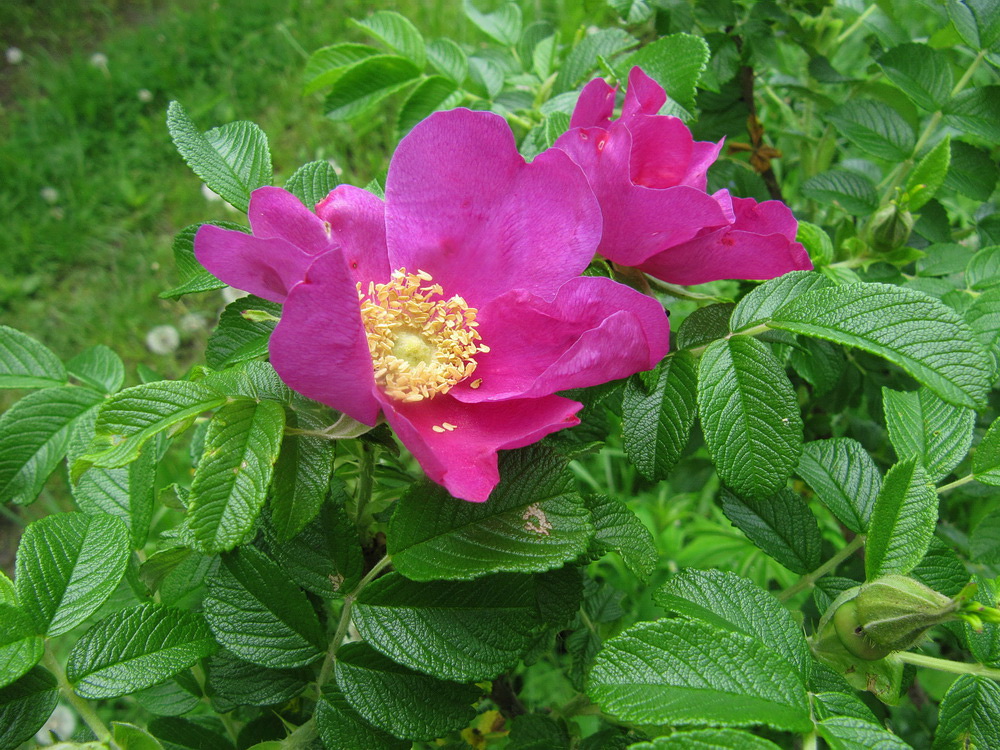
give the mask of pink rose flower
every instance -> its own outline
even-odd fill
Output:
[[[372,426],[381,414],[431,478],[461,499],[484,502],[498,481],[497,450],[524,447],[555,431],[575,425],[580,404],[555,392],[594,385],[654,367],[668,349],[668,324],[662,307],[654,300],[607,278],[579,276],[594,256],[601,234],[601,212],[581,170],[562,151],[552,150],[526,165],[504,120],[491,113],[456,110],[433,114],[403,139],[389,164],[385,202],[363,190],[342,184],[311,211],[285,190],[267,186],[252,193],[249,211],[252,236],[205,224],[195,237],[195,255],[206,268],[228,284],[284,305],[270,344],[271,363],[290,388]]]
[[[780,201],[763,202],[733,197],[725,190],[707,195],[707,170],[718,156],[723,143],[697,142],[680,119],[656,114],[667,99],[663,88],[636,66],[630,73],[621,117],[612,121],[616,89],[597,78],[584,87],[571,120],[571,129],[557,139],[553,147],[565,151],[585,172],[601,206],[605,225],[598,252],[617,264],[634,267],[670,283],[688,285],[723,279],[769,279],[793,270],[813,268],[803,245],[795,241],[797,223],[790,210]]]

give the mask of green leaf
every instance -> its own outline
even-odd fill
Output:
[[[346,121],[369,112],[379,102],[408,85],[420,76],[421,69],[405,58],[392,55],[374,55],[351,65],[333,83],[325,101],[326,117],[336,121]]]
[[[67,678],[81,696],[92,699],[117,697],[150,687],[192,666],[200,659],[213,653],[217,646],[201,614],[176,609],[159,604],[141,604],[114,613],[98,623],[81,637],[69,655],[66,668]]]
[[[797,373],[813,387],[813,396],[819,398],[834,390],[842,382],[848,363],[842,348],[824,340],[803,338],[798,340],[790,352],[788,362]]]
[[[811,661],[810,653],[801,627],[775,597],[736,573],[713,570],[698,570],[688,568],[674,575],[654,595],[654,601],[664,609],[694,619],[702,621],[719,629],[740,632],[768,646],[786,659],[804,680],[808,677]]]
[[[803,293],[816,289],[829,287],[834,284],[826,277],[813,271],[793,271],[760,284],[740,300],[733,311],[729,323],[731,330],[742,331],[765,322],[780,308]]]
[[[318,733],[326,748],[364,748],[368,750],[409,750],[412,745],[411,741],[398,739],[387,732],[372,726],[367,722],[354,710],[340,691],[335,688],[326,688],[321,699],[317,703],[315,717]]]
[[[669,724],[745,726],[763,724],[790,731],[805,732],[811,727],[807,697],[802,683],[789,663],[770,648],[741,633],[718,629],[698,621],[661,620],[654,622],[641,622],[605,643],[591,670],[587,693],[604,711],[623,721],[644,724]]]
[[[165,750],[204,750],[208,748],[212,750],[234,750],[233,744],[224,734],[224,728],[220,721],[197,723],[189,719],[177,717],[158,717],[149,722],[149,728],[162,742]]]
[[[636,39],[620,28],[600,29],[589,34],[574,46],[561,65],[553,88],[553,92],[562,92],[576,88],[591,73],[597,68],[599,58],[612,59],[618,54],[638,43]]]
[[[956,596],[969,581],[971,576],[963,561],[951,547],[935,536],[931,538],[931,543],[925,556],[918,565],[913,568],[908,575],[947,596]]]
[[[399,664],[442,679],[467,682],[488,680],[515,666],[531,642],[534,629],[542,624],[537,614],[531,577],[520,574],[502,574],[468,582],[444,582],[416,583],[396,574],[388,574],[365,588],[357,600],[352,614],[358,631],[366,642]]]
[[[16,504],[28,504],[35,500],[47,480],[66,454],[74,428],[103,398],[89,389],[71,386],[49,388],[31,393],[18,401],[0,417],[0,500]]]
[[[203,224],[194,224],[183,229],[175,236],[172,248],[175,265],[182,281],[177,287],[161,293],[159,297],[170,299],[178,298],[187,294],[209,291],[223,288],[227,285],[218,279],[201,266],[194,254],[194,240],[197,232]],[[213,221],[204,223],[236,231],[248,233],[247,227],[230,222]]]
[[[181,105],[175,100],[168,105],[167,124],[172,140],[185,161],[209,188],[242,212],[248,211],[250,193],[257,188],[270,184],[272,177],[271,158],[266,136],[255,123],[244,121],[231,123],[200,133]]]
[[[688,352],[680,351],[662,361],[653,372],[634,375],[626,384],[623,394],[622,417],[623,445],[626,457],[644,476],[653,481],[665,479],[679,459],[688,441],[697,411],[697,360]]]
[[[77,505],[83,512],[91,514],[107,514],[120,517],[129,530],[132,547],[139,550],[145,544],[154,508],[154,495],[157,464],[166,446],[166,441],[161,433],[148,444],[136,460],[124,467],[107,469],[101,468],[91,468],[71,489]],[[80,421],[75,431],[67,459],[71,466],[77,457],[74,446],[89,445],[97,414],[91,411],[88,416]]]
[[[975,562],[983,564],[992,565],[1000,563],[1000,510],[994,510],[980,521],[973,530],[970,540],[970,558]]]
[[[861,444],[850,438],[835,438],[806,443],[796,471],[811,487],[819,499],[843,524],[856,533],[865,533],[868,528],[873,507],[882,484],[882,478],[871,457]]]
[[[902,162],[911,156],[916,143],[916,136],[911,126],[889,105],[877,100],[851,100],[827,114],[827,119],[837,128],[838,132],[859,148],[871,155],[891,161]]]
[[[423,69],[426,64],[426,55],[423,37],[411,21],[398,13],[391,11],[383,10],[372,13],[361,20],[349,19],[349,24],[365,31],[399,54],[413,62],[417,68]]]
[[[48,348],[29,336],[16,329],[0,325],[0,388],[42,388],[66,384],[67,372],[61,361]]]
[[[0,750],[14,750],[34,736],[50,717],[58,702],[59,694],[56,678],[42,667],[35,667],[18,681],[0,690]]]
[[[629,750],[777,750],[779,746],[768,740],[741,730],[733,729],[705,729],[692,731],[683,731],[660,737],[648,742],[628,745]]]
[[[809,291],[775,311],[769,326],[856,347],[880,356],[897,365],[949,403],[974,407],[982,403],[990,386],[990,366],[985,353],[959,315],[939,301],[922,293],[886,284],[859,283]]]
[[[424,483],[413,487],[400,498],[390,521],[388,533],[388,550],[398,571],[412,580],[469,580],[495,572],[540,572],[558,567],[586,551],[594,531],[584,502],[573,490],[574,481],[566,469],[566,460],[550,449],[536,446],[522,450],[507,452],[500,457],[500,482],[486,503],[471,503],[455,500],[436,484]]]
[[[793,572],[805,574],[819,566],[822,540],[817,522],[805,502],[791,490],[783,489],[772,497],[763,499],[743,498],[727,490],[722,495],[723,511],[729,520],[746,535],[748,539],[765,552]]]
[[[14,584],[0,568],[0,603],[5,604],[10,604],[16,606],[17,602]]]
[[[208,593],[204,603],[206,617],[218,642],[241,659],[270,668],[292,668],[311,663],[321,656],[325,647],[323,632],[315,611],[303,592],[297,588],[279,566],[254,548],[244,547],[222,556],[222,564],[208,582]]]
[[[11,604],[0,603],[0,689],[19,679],[41,659],[44,649],[44,642],[42,636],[36,633],[32,620],[22,610]]]
[[[506,2],[498,6],[494,12],[485,13],[477,9],[471,0],[463,0],[462,6],[466,15],[473,23],[488,36],[500,44],[508,47],[516,45],[521,34],[522,24],[522,15],[520,7],[515,2]]]
[[[889,50],[877,62],[887,77],[915,103],[927,111],[936,112],[948,101],[952,88],[952,74],[950,64],[943,53],[924,44],[911,42],[899,45]]]
[[[556,58],[556,38],[554,34],[539,41],[537,45],[533,49],[531,58],[532,70],[543,80],[547,79],[552,73]]]
[[[397,737],[414,740],[430,740],[466,726],[475,714],[471,704],[478,698],[479,690],[473,686],[449,682],[415,672],[394,662],[362,643],[351,643],[340,648],[335,665],[336,682],[351,707],[368,723]]]
[[[796,240],[803,244],[815,266],[825,266],[832,262],[834,255],[833,245],[828,233],[819,226],[803,221],[799,221]],[[796,271],[791,273],[800,273]]]
[[[913,750],[909,744],[880,726],[858,718],[845,716],[838,716],[825,719],[816,724],[816,730],[829,746],[831,750],[868,750],[876,747],[880,750]]]
[[[231,549],[247,539],[264,504],[274,465],[279,453],[284,425],[284,407],[273,401],[235,402],[221,407],[212,419],[206,436],[204,453],[198,464],[192,484],[188,502],[189,511],[188,522],[198,549],[208,554]]]
[[[169,679],[138,692],[133,696],[141,706],[152,713],[163,716],[173,716],[188,713],[198,706],[202,695],[202,691],[190,670],[181,672]]]
[[[123,722],[111,722],[111,734],[116,747],[120,750],[165,750],[158,740],[145,730],[135,725]]]
[[[280,541],[274,523],[265,524],[263,528],[271,556],[298,585],[322,597],[332,599],[352,591],[364,574],[364,561],[356,527],[343,508],[343,498],[336,498],[345,491],[336,478],[333,485],[335,499],[324,503],[317,516],[298,535],[287,541]]]
[[[308,669],[283,670],[271,669],[242,660],[222,648],[208,662],[208,684],[212,693],[240,706],[270,706],[284,704],[302,692],[306,687],[312,676]]]
[[[286,181],[284,188],[298,197],[304,205],[312,210],[341,182],[331,162],[324,160],[310,162],[298,168]]]
[[[505,76],[504,71],[494,60],[478,56],[469,57],[469,80],[472,85],[473,92],[487,99],[491,100],[497,97],[503,89]]]
[[[983,748],[1000,747],[1000,728],[995,720],[1000,713],[1000,688],[994,680],[967,674],[961,676],[952,684],[941,703],[938,724],[934,737],[933,750],[950,750],[958,748]]]
[[[441,74],[460,86],[468,76],[468,60],[465,51],[453,41],[446,38],[430,41],[426,46],[426,52],[431,65]]]
[[[67,364],[69,374],[85,385],[92,387],[103,393],[110,394],[117,392],[123,385],[125,378],[125,367],[120,357],[108,347],[103,345],[96,345],[85,350],[70,360]]]
[[[861,216],[872,213],[878,209],[878,198],[874,183],[867,177],[859,173],[840,169],[834,169],[811,177],[802,184],[801,191],[804,196],[822,204],[835,203],[848,213],[857,216]]]
[[[908,176],[905,191],[910,196],[909,203],[909,208],[914,211],[919,209],[935,196],[945,180],[948,172],[951,158],[950,136],[946,136],[933,148],[922,157]]]
[[[866,545],[865,567],[867,581],[892,573],[906,574],[920,562],[927,550],[937,522],[938,504],[937,495],[926,473],[915,457],[896,463],[887,473],[873,510]]]
[[[151,438],[161,432],[226,403],[226,396],[200,383],[185,381],[160,381],[132,387],[119,392],[103,402],[95,426],[95,437],[89,453],[76,461],[72,471],[78,477],[91,465],[107,468],[123,466],[137,459],[143,445]]]
[[[208,365],[213,369],[220,370],[230,365],[258,358],[267,355],[268,342],[277,322],[276,320],[253,320],[243,316],[244,311],[260,311],[280,318],[281,305],[250,295],[238,299],[229,304],[223,312],[216,328],[209,338],[205,354]]]
[[[656,547],[651,533],[637,516],[621,501],[602,495],[592,495],[587,497],[587,502],[595,529],[595,542],[601,550],[613,550],[619,553],[629,570],[639,578],[648,579],[655,569],[658,558]]]
[[[784,370],[767,346],[748,336],[715,341],[702,355],[699,367],[698,408],[705,439],[720,477],[740,495],[756,498],[768,498],[783,487],[796,464],[802,443],[802,423],[795,394]]]
[[[417,124],[432,113],[447,106],[448,102],[452,99],[458,88],[456,83],[448,78],[441,76],[432,76],[423,79],[410,93],[400,110],[397,121],[397,131],[398,135],[404,135]]]
[[[913,392],[901,392],[882,387],[883,405],[890,441],[900,459],[916,456],[923,466],[930,480],[936,482],[942,479],[955,468],[965,456],[971,446],[976,415],[972,409],[954,406],[943,401],[928,389],[922,388]]]
[[[684,320],[677,332],[677,349],[685,349],[706,346],[715,340],[727,336],[730,332],[729,322],[735,306],[733,303],[715,303],[695,310]]]
[[[970,289],[979,290],[987,289],[1000,284],[1000,246],[994,245],[980,249],[970,258],[965,270],[965,282]]]
[[[271,520],[278,542],[286,542],[299,534],[318,514],[328,493],[333,466],[334,452],[331,440],[307,435],[285,435],[275,467],[270,500]],[[296,426],[298,421],[292,421],[291,426]],[[294,415],[289,419],[296,420]]]
[[[977,481],[992,486],[1000,486],[1000,419],[996,419],[991,425],[983,439],[977,447],[973,456],[973,473]]]
[[[1000,86],[994,85],[980,87],[961,92],[946,105],[944,119],[945,123],[960,130],[964,133],[976,136],[995,144],[1000,138]]]
[[[944,182],[946,186],[980,202],[988,201],[996,186],[1000,173],[996,163],[991,160],[988,151],[957,140],[951,140],[950,166]]]
[[[622,22],[628,25],[633,25],[643,23],[648,20],[655,13],[646,0],[607,0],[609,5],[615,10]]]
[[[633,66],[639,66],[665,89],[668,96],[689,111],[694,109],[696,87],[708,63],[710,52],[708,44],[700,37],[681,32],[660,38],[642,47],[616,66],[622,79],[627,79],[628,73]]]
[[[1000,625],[987,623],[979,630],[974,630],[970,624],[965,624],[965,634],[969,650],[976,661],[991,667],[1000,667]],[[993,581],[980,575],[976,575],[972,578],[978,586],[973,600],[989,607],[994,607],[1000,599],[1000,595]]]
[[[128,532],[123,522],[113,516],[64,513],[46,517],[29,525],[22,538],[17,551],[15,583],[18,601],[34,623],[36,632],[54,636],[67,632],[90,616],[115,590],[124,575],[130,552]]]
[[[860,699],[856,695],[845,692],[831,692],[813,693],[816,718],[820,720],[836,716],[848,716],[875,724],[877,720],[870,708]],[[846,683],[842,687],[847,688]]]
[[[353,65],[377,54],[377,50],[365,44],[349,43],[342,43],[321,48],[312,53],[307,62],[304,74],[304,83],[303,94],[308,94],[333,85],[339,77]]]

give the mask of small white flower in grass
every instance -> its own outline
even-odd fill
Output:
[[[5,55],[7,62],[12,65],[18,65],[24,61],[24,53],[20,48],[11,46],[7,48]]]
[[[180,344],[180,337],[179,333],[175,327],[171,325],[162,325],[155,327],[148,332],[145,339],[146,346],[152,353],[160,355],[166,355],[176,351]]]
[[[46,746],[53,744],[53,733],[59,741],[69,740],[73,735],[77,727],[76,715],[67,707],[59,703],[49,718],[36,734],[34,739],[41,745]]]
[[[229,286],[225,286],[220,290],[225,304],[227,305],[243,297],[249,296],[249,293]]]
[[[40,197],[46,202],[50,204],[55,204],[59,198],[59,193],[57,189],[47,185],[40,190]]]
[[[143,88],[138,90],[137,97],[140,102],[147,103],[151,102],[153,100],[153,96],[152,92],[147,89]]]
[[[97,52],[92,55],[91,56],[89,61],[92,66],[107,70],[109,58],[103,53]]]

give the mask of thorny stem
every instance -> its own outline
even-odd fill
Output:
[[[812,572],[802,577],[794,584],[780,593],[777,597],[782,602],[788,601],[796,594],[813,586],[816,581],[832,571],[855,552],[864,545],[865,537],[859,534],[841,550]]]
[[[331,641],[317,681],[317,687],[321,690],[324,684],[329,680],[333,667],[336,655],[345,637],[351,621],[351,612],[353,604],[362,590],[382,572],[391,562],[391,558],[387,555],[376,563],[373,567],[361,580],[351,593],[345,597],[337,629]]]
[[[937,493],[941,494],[963,485],[972,482],[976,478],[971,474],[944,485],[937,488]]]
[[[42,662],[47,669],[56,677],[62,695],[84,721],[94,734],[99,742],[107,743],[114,748],[118,748],[111,739],[111,734],[107,727],[97,715],[91,703],[77,695],[72,686],[68,681],[64,670],[50,649],[50,645],[46,644]]]
[[[958,662],[946,659],[910,652],[899,652],[894,655],[901,661],[918,666],[956,674],[968,674],[990,678],[996,680],[1000,680],[1000,669],[993,668],[977,663]]]

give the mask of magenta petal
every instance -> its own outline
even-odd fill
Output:
[[[385,226],[385,206],[382,200],[365,190],[353,186],[341,185],[334,189],[315,207],[319,219],[329,224],[332,236],[341,246],[352,277],[366,286],[369,281],[383,283],[388,280],[391,272],[386,249]]]
[[[706,228],[718,228],[728,223],[725,213],[716,200],[697,189],[682,185],[661,190],[633,184],[630,179],[631,134],[619,120],[606,131],[599,129],[578,129],[567,132],[556,141],[555,147],[563,150],[583,168],[600,203],[604,220],[604,231],[599,250],[607,258],[622,265],[635,266],[666,248],[691,240]]]
[[[630,70],[621,120],[626,122],[637,114],[656,115],[667,99],[664,89],[640,68],[636,66]]]
[[[370,426],[376,423],[380,407],[375,397],[373,367],[361,318],[357,290],[339,248],[315,258],[302,281],[291,290],[283,307],[281,319],[270,339],[271,362],[284,382],[299,393],[328,405]]]
[[[574,416],[581,407],[580,403],[558,396],[530,399],[520,399],[496,403],[464,404],[453,399],[449,394],[414,403],[405,404],[383,398],[386,420],[403,443],[415,457],[430,479],[443,486],[455,497],[474,502],[486,501],[499,480],[496,451],[526,446],[555,431],[576,425],[580,420]],[[443,427],[445,423],[455,428],[449,431]]]
[[[633,141],[630,156],[630,175],[633,183],[652,188],[668,188],[683,184],[691,165],[694,143],[690,131],[679,118],[663,116],[637,115],[630,120],[627,127]]]
[[[614,110],[616,89],[607,84],[603,79],[598,78],[591,81],[583,88],[572,115],[570,123],[570,128],[583,127],[607,127]]]
[[[717,159],[726,139],[722,138],[718,143],[697,141],[693,143],[691,159],[688,169],[681,183],[704,191],[707,187],[707,172]]]
[[[669,326],[664,310],[657,301],[617,282],[602,277],[579,277],[565,284],[551,302],[521,290],[514,290],[494,300],[480,311],[478,330],[491,351],[477,355],[478,367],[471,382],[481,381],[474,390],[468,380],[455,387],[449,394],[466,403],[548,395],[560,390],[590,386],[625,377],[635,372],[651,369],[666,355],[669,342]]]
[[[277,303],[283,302],[292,287],[301,280],[309,266],[315,258],[304,250],[283,239],[262,239],[238,231],[225,229],[206,223],[199,228],[194,241],[194,252],[197,259],[208,271],[227,284]]]
[[[390,165],[386,190],[386,220],[389,257],[393,268],[421,269],[431,274],[449,296],[459,294],[478,307],[516,284],[541,295],[552,295],[563,282],[579,274],[590,263],[601,234],[601,212],[582,172],[562,151],[549,149],[528,165],[517,152],[512,131],[502,118],[494,114],[460,109],[435,113],[414,128],[400,143]]]
[[[335,243],[323,222],[294,195],[283,189],[269,186],[256,189],[251,195],[248,216],[254,236],[263,239],[282,239],[311,255],[317,255],[330,249]]]
[[[650,275],[675,284],[688,285],[723,279],[743,279],[766,280],[794,270],[808,270],[813,267],[808,255],[802,245],[794,240],[797,224],[789,209],[780,201],[767,201],[759,204],[751,199],[732,198],[736,220],[733,226],[711,232],[684,244],[670,248],[641,264],[639,268]]]

